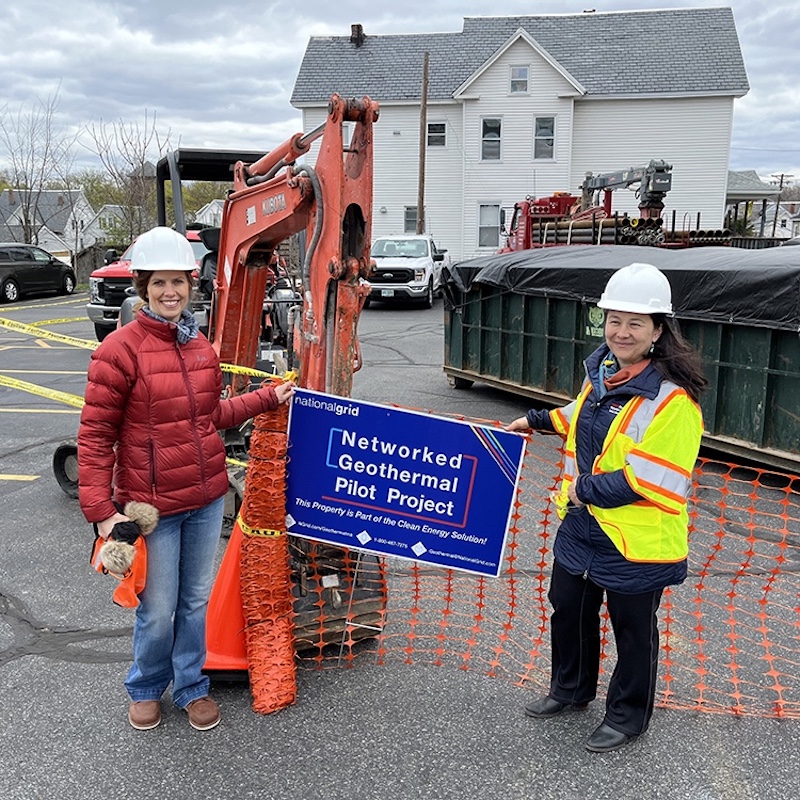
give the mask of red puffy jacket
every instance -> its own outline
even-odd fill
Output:
[[[177,341],[177,327],[150,318],[140,311],[134,321],[110,335],[92,355],[78,435],[79,497],[81,508],[88,522],[100,522],[116,514],[111,488],[113,474],[114,498],[121,506],[132,500],[153,504],[163,516],[200,508],[226,494],[228,487],[224,444],[217,430],[233,427],[279,404],[271,386],[229,399],[221,399],[222,376],[217,355],[202,333],[182,346]]]

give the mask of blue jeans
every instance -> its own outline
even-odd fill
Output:
[[[209,689],[209,679],[201,671],[206,659],[206,611],[215,571],[215,556],[220,536],[224,502],[223,497],[202,508],[161,518],[156,528],[146,539],[148,564],[146,584],[137,607],[133,638],[133,664],[124,684],[132,701],[159,700],[171,682],[174,705],[184,708],[194,700],[207,696]]]

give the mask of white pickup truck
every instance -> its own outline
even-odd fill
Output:
[[[415,235],[408,234],[375,238],[371,250],[371,256],[375,262],[375,270],[370,274],[369,281],[373,287],[368,300],[386,302],[421,301],[428,309],[433,306],[435,296],[440,293],[442,266],[451,262],[446,250],[437,248],[431,236],[424,234]]]

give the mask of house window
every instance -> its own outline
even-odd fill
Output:
[[[554,159],[555,117],[536,117],[534,121],[534,159]]]
[[[528,66],[511,66],[510,71],[510,94],[528,94]]]
[[[481,160],[500,160],[501,154],[501,119],[497,118],[486,118],[481,121],[482,126],[481,133]]]
[[[342,122],[342,128],[343,148],[350,148],[355,125],[354,122]]]
[[[479,205],[478,247],[490,247],[497,248],[499,244],[500,216],[500,204]]]
[[[404,209],[404,233],[416,233],[417,219],[417,206],[406,206]]]
[[[427,143],[428,147],[442,147],[446,146],[446,123],[428,123],[427,128]]]

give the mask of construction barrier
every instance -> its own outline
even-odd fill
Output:
[[[264,714],[276,711],[294,703],[296,696],[291,582],[287,536],[285,532],[286,502],[285,498],[288,404],[283,404],[275,410],[256,417],[254,431],[251,439],[248,484],[237,524],[242,530],[240,561],[241,597],[244,616],[244,628],[254,710]],[[251,482],[259,491],[249,490]]]
[[[656,700],[660,707],[771,717],[800,717],[800,477],[701,458],[697,464],[691,501],[689,576],[684,584],[666,589],[661,606],[661,655]],[[374,558],[360,565],[351,584],[335,586],[335,600],[322,579],[303,587],[306,593],[316,597],[318,637],[307,635],[296,656],[299,669],[321,669],[397,663],[471,671],[541,691],[549,685],[550,658],[548,585],[558,519],[549,500],[562,464],[559,437],[535,434],[530,437],[505,552],[504,568],[498,579],[420,565],[407,560]],[[602,619],[601,696],[604,692],[615,660],[613,635],[605,613]],[[386,607],[377,606],[360,613],[356,588],[386,583]],[[333,608],[342,621],[340,637],[331,637],[325,614]]]

